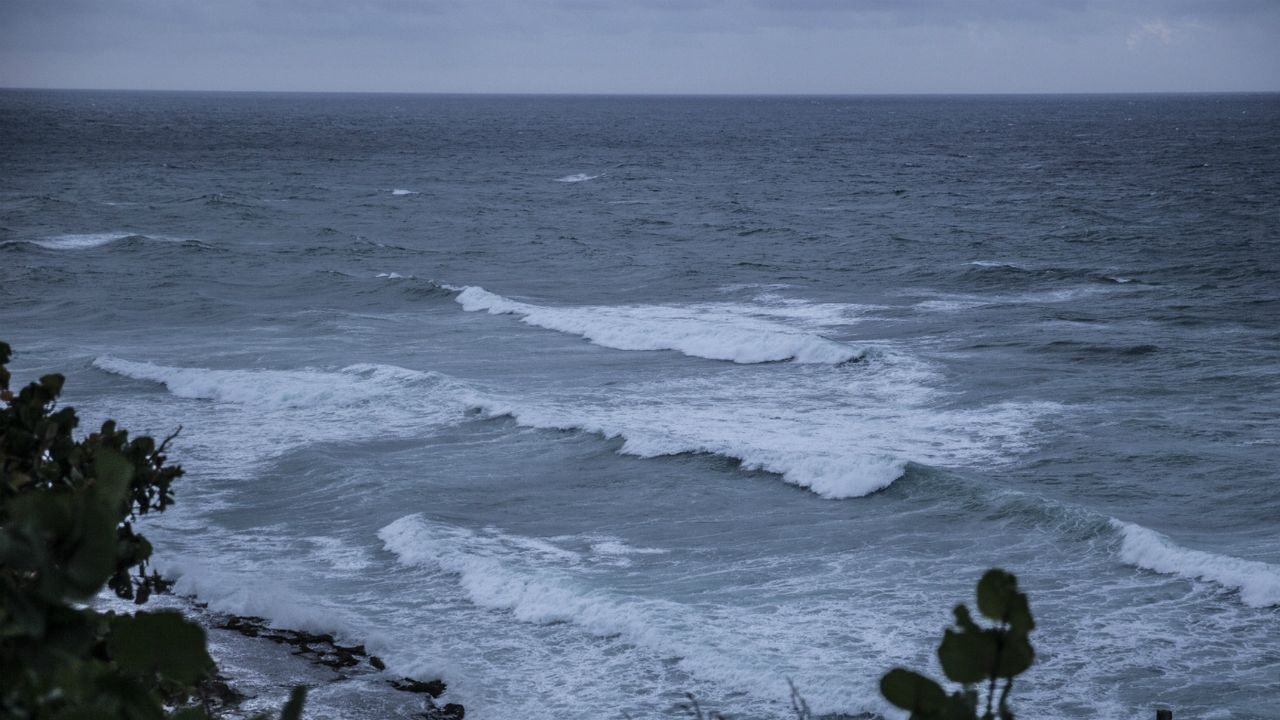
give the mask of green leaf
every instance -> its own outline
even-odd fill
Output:
[[[83,492],[80,499],[78,531],[73,550],[65,565],[68,578],[73,582],[72,587],[83,596],[96,594],[116,569],[116,530],[121,514],[112,506],[106,504],[93,492]]]
[[[1016,631],[1026,633],[1035,628],[1025,593],[1018,592],[1016,576],[1000,569],[993,569],[986,572],[979,582],[977,588],[978,609],[985,617],[998,622],[1006,622]]]
[[[975,690],[953,692],[947,699],[938,717],[942,720],[973,720],[977,717],[978,695]]]
[[[1017,587],[1016,578],[1011,574],[999,569],[991,569],[986,572],[979,581],[977,587],[977,602],[979,611],[990,620],[1003,621],[1007,614],[1009,598],[1017,593]]]
[[[1025,634],[1011,632],[1006,635],[997,673],[1000,678],[1011,678],[1027,670],[1032,664],[1034,660],[1034,651]]]
[[[94,454],[95,471],[97,478],[97,489],[103,501],[113,508],[119,506],[124,500],[134,473],[133,465],[121,453],[109,447],[99,447]]]
[[[213,669],[214,665],[205,648],[206,637],[202,628],[182,617],[180,613],[173,611],[157,611],[113,618],[109,646],[112,657],[121,668],[130,673],[147,677],[155,674],[188,688]]]
[[[303,707],[306,698],[307,690],[305,686],[296,686],[292,690],[288,701],[281,712],[281,720],[301,720]]]
[[[880,684],[881,692],[888,701],[898,707],[910,711],[914,714],[933,714],[941,709],[946,698],[946,694],[936,682],[920,674],[901,668],[894,668],[882,677]]]
[[[980,682],[989,678],[995,668],[998,636],[995,630],[967,630],[958,631],[947,629],[938,650],[938,656],[946,676],[953,681],[965,684]]]

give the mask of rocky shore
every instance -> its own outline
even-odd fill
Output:
[[[247,638],[265,640],[289,648],[289,655],[301,658],[314,665],[331,669],[337,676],[330,683],[350,681],[358,676],[374,673],[385,676],[387,667],[378,656],[369,654],[363,644],[347,646],[339,644],[332,634],[308,632],[270,627],[262,617],[232,615],[218,616],[223,619],[210,629],[235,632]],[[447,689],[446,684],[439,678],[425,681],[407,677],[395,678],[382,677],[387,686],[394,690],[421,696],[425,707],[410,716],[422,720],[463,720],[466,711],[461,704],[437,702]],[[221,681],[230,693],[240,694],[232,684]],[[207,607],[196,604],[201,609],[207,611]],[[225,708],[232,703],[224,703]]]
[[[448,687],[442,679],[408,677],[389,672],[384,661],[361,644],[345,644],[332,634],[272,627],[265,618],[217,612],[195,599],[169,593],[155,594],[145,606],[148,610],[177,609],[206,629],[209,652],[218,666],[218,676],[202,684],[199,692],[207,708],[227,720],[242,720],[264,713],[276,718],[294,686],[303,685],[308,690],[304,716],[314,719],[353,720],[464,720],[465,707],[446,698]],[[98,609],[132,613],[137,607],[106,592],[97,601]]]

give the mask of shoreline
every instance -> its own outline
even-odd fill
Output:
[[[330,632],[316,633],[273,626],[267,619],[212,610],[196,597],[165,592],[156,594],[142,607],[104,592],[95,603],[98,610],[125,613],[163,609],[178,610],[206,632],[208,651],[217,666],[217,674],[200,686],[200,697],[219,718],[245,720],[263,712],[274,718],[295,686],[303,685],[309,690],[303,716],[360,720],[464,720],[465,706],[443,699],[449,687],[441,678],[418,679],[388,672],[380,657],[369,653],[363,643],[344,644]]]

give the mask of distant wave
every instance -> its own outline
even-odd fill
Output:
[[[211,247],[199,241],[154,235],[147,235],[125,232],[66,234],[51,236],[33,240],[11,240],[0,243],[0,245],[18,245],[27,244],[51,250],[68,251],[85,250],[104,246],[115,243],[154,242],[181,244],[206,248]]]
[[[419,192],[406,189],[401,189],[397,188],[392,190],[391,193],[394,196],[400,196],[415,195],[420,194]]]
[[[570,183],[575,183],[587,181],[595,179],[599,177],[599,175],[589,175],[584,173],[575,174],[561,177],[556,179],[557,182]]]
[[[865,351],[812,333],[798,331],[778,323],[754,317],[739,308],[736,312],[725,304],[717,308],[668,306],[605,306],[549,307],[518,302],[473,286],[461,288],[455,300],[467,311],[517,315],[527,324],[581,336],[599,345],[624,350],[674,350],[690,356],[745,364],[791,360],[802,363],[840,364],[864,358]]]
[[[1280,606],[1280,567],[1263,562],[1249,560],[1181,547],[1163,534],[1139,525],[1112,519],[1111,524],[1121,535],[1120,557],[1127,564],[1165,574],[1212,582],[1239,591],[1241,600],[1247,605],[1254,607]]]
[[[1029,270],[1025,266],[1010,262],[983,260],[975,260],[967,263],[968,265],[986,268],[1002,268],[1020,270]]]
[[[32,241],[33,244],[49,249],[58,250],[74,250],[98,247],[117,241],[132,238],[145,238],[146,236],[129,233],[91,233],[87,234],[69,234],[54,236]]]
[[[916,310],[950,312],[987,306],[1051,304],[1069,302],[1086,297],[1118,291],[1114,286],[1102,285],[1088,285],[1075,287],[1016,294],[1003,294],[981,295],[972,294],[956,295],[940,295],[935,299],[922,301],[913,306]]]
[[[1117,275],[1118,268],[1093,268],[1085,266],[1068,266],[1040,265],[1006,260],[980,259],[965,262],[959,274],[967,282],[994,289],[1011,284],[1020,285],[1077,281],[1102,284],[1145,284],[1131,277]],[[944,275],[954,276],[953,272]]]

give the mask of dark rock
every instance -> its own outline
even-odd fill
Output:
[[[196,696],[201,700],[201,704],[207,709],[220,710],[237,707],[245,700],[246,696],[230,685],[221,675],[201,681],[196,688]]]
[[[465,709],[462,705],[454,703],[450,703],[440,707],[431,706],[423,713],[417,716],[423,720],[462,720],[465,716]]]
[[[371,666],[380,671],[387,669],[384,663],[378,656],[370,655],[368,657],[368,661]]]
[[[398,690],[415,693],[426,694],[433,698],[437,698],[445,691],[446,687],[445,683],[438,679],[425,682],[420,681],[409,678],[404,678],[400,680],[394,680],[388,681],[391,686]]]

